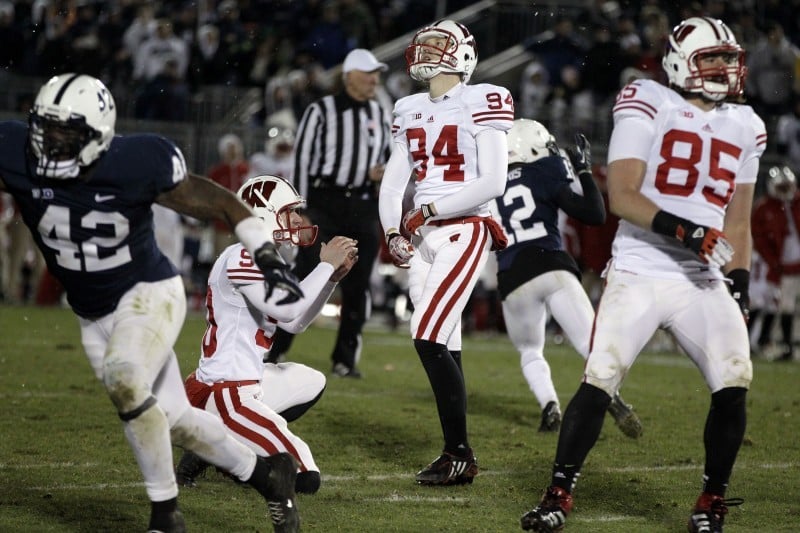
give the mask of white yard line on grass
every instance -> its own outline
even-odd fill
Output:
[[[365,498],[364,501],[383,502],[413,502],[415,503],[420,502],[443,503],[464,503],[469,501],[469,498],[463,497],[433,497],[411,496],[392,494],[390,496],[375,498]]]
[[[101,466],[96,462],[86,462],[82,463],[68,462],[52,462],[50,463],[20,464],[8,464],[0,463],[0,470],[22,470],[46,468],[46,469],[59,468],[91,468]]]
[[[60,484],[30,487],[23,487],[24,490],[44,491],[61,490],[98,490],[120,488],[127,488],[143,486],[141,482],[110,484],[102,483],[85,485],[79,484]],[[388,474],[379,474],[363,476],[353,475],[322,475],[324,483],[348,483],[359,480],[376,481],[380,482],[385,481],[409,479],[411,474],[407,472]],[[657,472],[673,472],[702,469],[702,465],[666,465],[664,466],[642,467],[634,466],[605,468],[597,469],[601,472],[614,473]],[[45,463],[41,464],[17,465],[0,464],[0,469],[69,468],[86,468],[102,466],[98,463]],[[790,470],[800,467],[800,463],[767,463],[754,465],[746,464],[737,464],[736,471],[759,470]],[[512,471],[502,470],[481,471],[481,476],[507,476],[517,473]],[[392,495],[381,499],[387,501],[414,501],[415,496],[404,496]],[[435,501],[426,497],[424,501]],[[448,499],[442,497],[442,502]]]
[[[658,472],[674,472],[690,470],[702,470],[702,465],[666,465],[668,466],[640,467],[633,466],[623,467],[601,468],[597,471],[609,473]],[[348,483],[356,480],[383,481],[409,478],[411,473],[394,473],[392,474],[380,474],[363,476],[351,475],[322,475],[323,481],[334,483],[344,482]],[[800,463],[771,463],[758,465],[736,464],[736,470],[786,470],[800,467]],[[512,471],[498,470],[481,471],[480,476],[507,476],[517,473]]]

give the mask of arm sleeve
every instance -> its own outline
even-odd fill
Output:
[[[287,292],[281,289],[275,289],[272,295],[268,301],[264,302],[266,291],[263,281],[258,283],[251,283],[236,286],[247,301],[249,306],[256,309],[261,313],[275,319],[279,324],[290,323],[303,317],[315,303],[317,298],[306,296],[290,304],[279,305],[275,303],[286,297]],[[299,283],[304,295],[316,295],[322,292],[334,271],[333,266],[322,261],[310,274]],[[315,317],[318,310],[314,313]]]
[[[392,228],[399,229],[402,215],[402,202],[413,168],[406,143],[396,141],[393,146],[393,150],[385,168],[379,194],[379,215],[384,231]]]
[[[279,326],[286,331],[290,333],[295,334],[305,331],[312,322],[316,319],[323,307],[330,297],[337,285],[335,282],[328,280],[304,313],[293,321],[289,322],[279,322]],[[310,274],[314,276],[314,271]]]
[[[478,178],[457,192],[434,202],[437,214],[444,217],[450,214],[458,213],[483,204],[495,198],[504,192],[508,162],[507,136],[505,132],[497,129],[487,129],[482,131],[476,136],[477,152],[477,164]]]
[[[576,193],[569,186],[565,186],[560,189],[556,199],[559,206],[566,214],[585,224],[592,225],[599,225],[605,222],[606,214],[602,196],[590,172],[582,172],[578,175],[583,192],[583,196]]]

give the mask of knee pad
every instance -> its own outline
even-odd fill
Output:
[[[114,404],[118,412],[123,413],[133,412],[146,402],[153,396],[151,389],[141,378],[133,364],[118,362],[110,364],[106,363],[103,367],[103,375],[102,380],[110,399]]]
[[[295,492],[306,494],[315,494],[319,489],[321,485],[321,477],[319,472],[311,471],[304,472],[301,472],[297,474],[295,485]]]

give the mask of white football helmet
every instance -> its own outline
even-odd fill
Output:
[[[733,33],[727,25],[720,20],[704,17],[691,17],[682,22],[674,28],[669,38],[666,52],[661,62],[671,85],[682,91],[699,94],[712,101],[721,101],[729,97],[739,97],[743,92],[745,79],[747,71],[744,59],[744,50],[739,46]],[[701,57],[722,54],[728,66],[701,70],[698,65],[698,61]]]
[[[424,82],[441,72],[460,73],[464,82],[468,82],[477,64],[477,49],[474,37],[465,26],[455,21],[443,19],[418,31],[405,51],[407,70],[411,78],[417,81]],[[442,49],[425,43],[430,38],[443,38],[447,40]]]
[[[559,151],[555,139],[546,127],[537,121],[526,119],[516,119],[507,133],[508,155],[508,164],[517,163],[531,163],[546,156],[559,155]]]
[[[37,161],[37,173],[50,178],[64,179],[77,177],[81,167],[91,165],[107,150],[115,133],[116,107],[112,95],[101,81],[88,75],[66,73],[51,78],[40,90],[35,100],[29,116],[29,142]]]
[[[789,201],[793,199],[797,190],[797,184],[795,175],[791,169],[787,166],[774,166],[769,169],[766,185],[767,194],[773,198],[784,201]]]
[[[249,179],[237,190],[237,195],[246,203],[252,207],[255,215],[263,219],[269,225],[275,243],[286,243],[297,246],[311,246],[315,242],[318,231],[318,226],[293,226],[291,218],[291,212],[296,209],[305,207],[305,200],[290,183],[280,177],[269,175],[260,175]]]

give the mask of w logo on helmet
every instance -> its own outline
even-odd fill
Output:
[[[697,27],[693,25],[688,25],[681,28],[675,33],[674,38],[677,43],[682,43]]]
[[[270,207],[269,199],[276,187],[276,181],[265,181],[267,180],[253,183],[246,187],[240,194],[240,196],[245,202],[254,207],[266,208]]]

